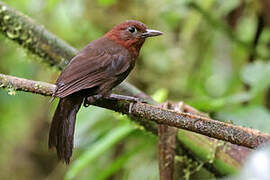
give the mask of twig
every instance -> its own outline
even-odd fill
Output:
[[[173,180],[174,174],[174,158],[175,154],[176,142],[177,128],[176,128],[161,124],[159,124],[158,127],[158,150],[159,168],[160,180]],[[171,109],[170,103],[166,102],[161,105],[161,108],[167,109]],[[180,109],[183,110],[183,104],[182,102],[179,106]]]
[[[259,13],[261,14],[258,14],[257,21],[257,25],[256,32],[254,36],[253,41],[251,45],[250,54],[249,52],[248,62],[251,63],[255,61],[257,59],[255,59],[258,54],[256,54],[256,51],[259,40],[265,26],[264,17],[263,18],[263,13]],[[245,91],[249,91],[251,87],[250,86],[250,85],[246,83],[242,84],[244,85],[244,89]],[[246,101],[242,103],[245,105],[247,105],[249,102],[250,101]]]
[[[227,23],[231,28],[235,30],[238,24],[239,20],[243,14],[243,13],[245,6],[245,1],[241,0],[240,4],[238,4],[240,5],[230,11],[227,15],[226,18]]]
[[[269,13],[270,5],[270,1],[268,0],[260,0],[261,5],[262,9],[261,7],[263,13],[266,20],[266,22],[268,25],[269,27],[270,25],[270,11]]]
[[[211,137],[247,147],[251,148],[255,148],[265,142],[270,140],[270,135],[256,130],[214,120],[204,117],[187,113],[180,112],[176,112],[171,110],[163,109],[156,106],[138,102],[134,104],[130,115],[129,110],[130,102],[124,101],[111,100],[110,98],[106,98],[96,101],[94,105],[109,109],[126,114],[137,117],[147,119],[154,121],[159,124],[163,124],[192,131]],[[42,89],[44,90],[39,90],[39,87],[33,87],[33,84],[40,84],[40,82],[18,78],[11,76],[7,76],[0,73],[0,82],[2,87],[11,87],[18,90],[35,93],[43,95],[51,95],[55,86],[51,84],[47,83],[42,84]]]
[[[35,81],[19,78],[12,76],[0,74],[0,87],[5,88],[11,88],[15,90],[20,91],[29,92],[39,94],[46,96],[51,96],[52,94],[52,93],[56,87],[55,85],[44,82],[39,81]]]
[[[237,169],[241,169],[242,166],[248,156],[252,151],[252,149],[246,147],[240,146],[222,141],[189,131],[180,129],[178,131],[178,139],[183,150],[186,150],[185,154],[190,154],[197,158],[200,157],[201,162],[203,162],[204,166],[211,169],[214,173],[216,177],[220,177],[225,176],[229,174],[233,174],[237,173]],[[185,112],[205,117],[208,117],[208,115],[197,110],[185,104],[184,105],[184,112]],[[178,103],[173,103],[172,105],[173,107],[178,106]],[[231,162],[226,165],[229,160]],[[226,166],[230,164],[234,166]],[[199,162],[198,166],[201,166]]]
[[[254,62],[256,54],[256,49],[261,35],[265,26],[263,14],[261,13],[262,14],[258,14],[257,21],[258,21],[257,23],[257,27],[255,35],[251,46],[251,50],[248,60],[248,62]]]

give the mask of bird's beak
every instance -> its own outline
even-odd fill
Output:
[[[162,32],[155,30],[151,29],[147,29],[146,32],[142,33],[142,37],[146,38],[149,37],[158,36],[164,34]]]

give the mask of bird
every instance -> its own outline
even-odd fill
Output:
[[[120,84],[129,74],[134,67],[141,48],[144,43],[146,38],[156,36],[163,34],[162,32],[152,29],[148,29],[146,25],[139,21],[135,20],[127,20],[117,25],[116,25],[102,37],[90,43],[74,56],[66,67],[61,73],[56,82],[56,88],[53,94],[53,98],[60,98],[57,107],[53,116],[50,128],[48,145],[50,149],[52,148],[56,148],[58,159],[68,164],[70,163],[70,159],[73,151],[74,131],[76,118],[76,115],[84,101],[90,97],[106,97],[110,95],[113,88]]]

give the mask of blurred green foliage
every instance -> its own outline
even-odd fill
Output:
[[[228,22],[229,14],[244,2],[239,0],[229,0],[225,1],[215,0],[137,0],[133,1],[113,0],[73,0],[12,0],[5,3],[31,17],[58,36],[77,48],[80,49],[93,40],[103,35],[114,25],[126,19],[136,19],[142,21],[150,27],[163,31],[165,35],[146,41],[135,69],[128,78],[130,82],[148,94],[153,94],[156,100],[162,102],[167,98],[174,101],[183,101],[205,112],[209,112],[212,117],[224,121],[231,121],[236,124],[254,128],[270,133],[269,94],[270,76],[269,49],[270,31],[268,27],[264,28],[256,49],[256,57],[254,62],[248,62],[249,54],[255,50],[250,49],[256,30],[258,13],[260,9],[259,1],[252,0],[246,0],[242,15],[238,19],[236,27],[230,26]],[[79,179],[158,179],[158,173],[156,137],[138,129],[142,128],[130,122],[127,118],[115,113],[95,107],[87,108],[82,108],[78,116],[75,139],[75,152],[71,165],[67,167],[57,162],[55,152],[47,150],[47,142],[49,125],[56,102],[50,107],[49,98],[31,94],[0,89],[0,137],[0,179],[59,179],[70,174],[75,175]],[[55,69],[41,63],[39,59],[31,55],[12,42],[0,35],[0,72],[5,74],[54,83],[59,73]]]

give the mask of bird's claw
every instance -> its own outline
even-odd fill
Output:
[[[144,99],[138,98],[139,97],[128,96],[115,94],[111,94],[108,98],[110,99],[117,100],[122,100],[132,102],[138,102],[145,103],[148,102]]]
[[[90,105],[89,100],[88,102],[88,98],[85,98],[83,102],[83,106],[85,107],[89,107]]]
[[[132,99],[127,100],[130,101],[129,107],[129,111],[128,111],[130,115],[132,113],[132,109],[135,103],[147,103],[147,100],[135,97],[132,97]]]
[[[88,107],[89,106],[102,97],[101,95],[95,95],[93,96],[85,97],[84,100],[83,105],[84,107]]]
[[[134,102],[131,102],[129,105],[129,114],[133,113],[132,112],[132,108],[134,104]]]
[[[136,98],[136,102],[143,103],[147,103],[147,100],[145,99],[140,98]]]
[[[135,103],[147,103],[147,100],[145,99],[140,98],[136,97],[120,95],[114,94],[110,94],[110,96],[106,96],[98,95],[88,97],[84,99],[83,106],[86,107],[87,107],[92,104],[97,100],[101,98],[102,97],[103,97],[114,100],[124,100],[130,102],[129,107],[129,111],[128,111],[130,115],[132,113],[132,109]]]

